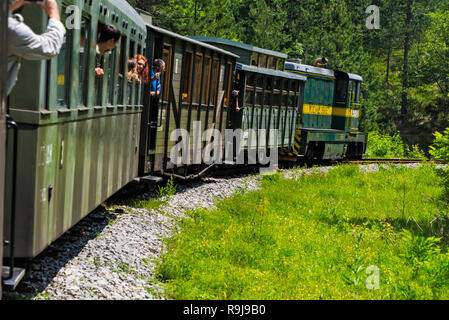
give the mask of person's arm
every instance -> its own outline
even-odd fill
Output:
[[[8,33],[9,39],[8,41],[12,44],[8,49],[8,54],[13,55],[29,60],[40,60],[49,59],[59,54],[61,48],[63,44],[64,38],[66,31],[64,26],[60,20],[57,4],[56,0],[47,0],[44,6],[45,11],[50,17],[47,28],[45,33],[41,35],[37,35],[24,23],[18,21],[11,26]]]

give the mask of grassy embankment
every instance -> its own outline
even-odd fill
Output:
[[[376,173],[361,173],[355,166],[342,166],[326,174],[301,175],[297,181],[284,179],[278,175],[264,177],[260,191],[236,195],[218,203],[217,209],[190,211],[191,218],[183,220],[181,232],[167,242],[169,250],[162,258],[158,267],[158,276],[167,286],[167,296],[172,299],[424,299],[449,298],[449,255],[447,251],[449,222],[445,212],[447,207],[438,198],[441,191],[436,174],[431,165],[418,170],[388,168]]]

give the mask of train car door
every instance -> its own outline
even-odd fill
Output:
[[[3,222],[4,200],[5,167],[5,159],[6,151],[5,153],[6,141],[6,100],[7,64],[7,31],[8,9],[8,1],[1,1],[0,4],[0,242],[1,240],[0,249],[0,270],[3,270],[2,264],[3,262]],[[0,281],[0,300],[2,293],[2,281]]]

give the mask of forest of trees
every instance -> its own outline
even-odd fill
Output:
[[[287,53],[292,58],[301,58],[303,63],[310,64],[317,57],[326,57],[329,61],[328,67],[358,74],[364,78],[364,88],[368,93],[364,101],[363,124],[366,131],[379,131],[385,133],[400,131],[403,141],[410,145],[419,143],[425,150],[432,141],[434,131],[441,131],[449,125],[449,0],[128,0],[131,4],[153,14],[153,23],[159,26],[183,35],[201,35],[227,38],[260,47]],[[367,20],[372,21],[373,11],[367,10],[372,4],[379,8],[379,29],[367,28]]]

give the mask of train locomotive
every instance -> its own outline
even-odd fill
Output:
[[[116,192],[132,181],[155,182],[171,176],[180,179],[192,179],[219,165],[238,165],[237,154],[244,153],[246,160],[253,149],[264,147],[291,161],[354,158],[362,157],[366,146],[366,135],[359,129],[361,107],[360,94],[361,76],[289,62],[285,54],[229,40],[206,37],[185,37],[154,25],[150,14],[143,11],[138,12],[123,0],[61,0],[62,20],[71,13],[71,5],[83,9],[79,17],[80,28],[68,29],[64,45],[59,56],[48,61],[23,63],[17,84],[9,98],[9,113],[18,125],[17,142],[12,134],[7,137],[6,159],[0,159],[0,206],[3,186],[5,190],[5,210],[3,220],[0,213],[0,235],[10,244],[3,247],[6,269],[10,273],[14,268],[14,258],[26,261],[35,257],[59,237]],[[162,93],[156,98],[149,96],[150,84],[138,84],[126,78],[128,59],[139,53],[150,60],[163,59],[167,66],[161,79]],[[99,24],[113,24],[123,33],[117,48],[105,57],[103,78],[97,79],[94,73],[96,54],[96,37]],[[211,144],[215,145],[212,161],[180,162],[173,158],[173,149],[181,143],[187,146],[188,159],[195,158],[199,149],[201,153]],[[28,25],[38,33],[45,29],[47,17],[26,6],[22,12]],[[216,134],[228,130],[239,130],[242,134],[234,137],[230,145],[225,136]],[[0,112],[0,139],[5,139],[4,103]],[[258,140],[257,132],[275,130],[275,137],[269,134]],[[194,127],[205,133],[197,142]],[[228,148],[232,148],[234,157],[225,158]],[[2,57],[0,65],[5,68],[5,52],[1,51]],[[11,169],[14,164],[18,166],[16,174]],[[174,136],[172,132],[182,132],[181,136]],[[248,135],[249,131],[256,133],[255,137]],[[5,162],[7,172],[2,176]]]

